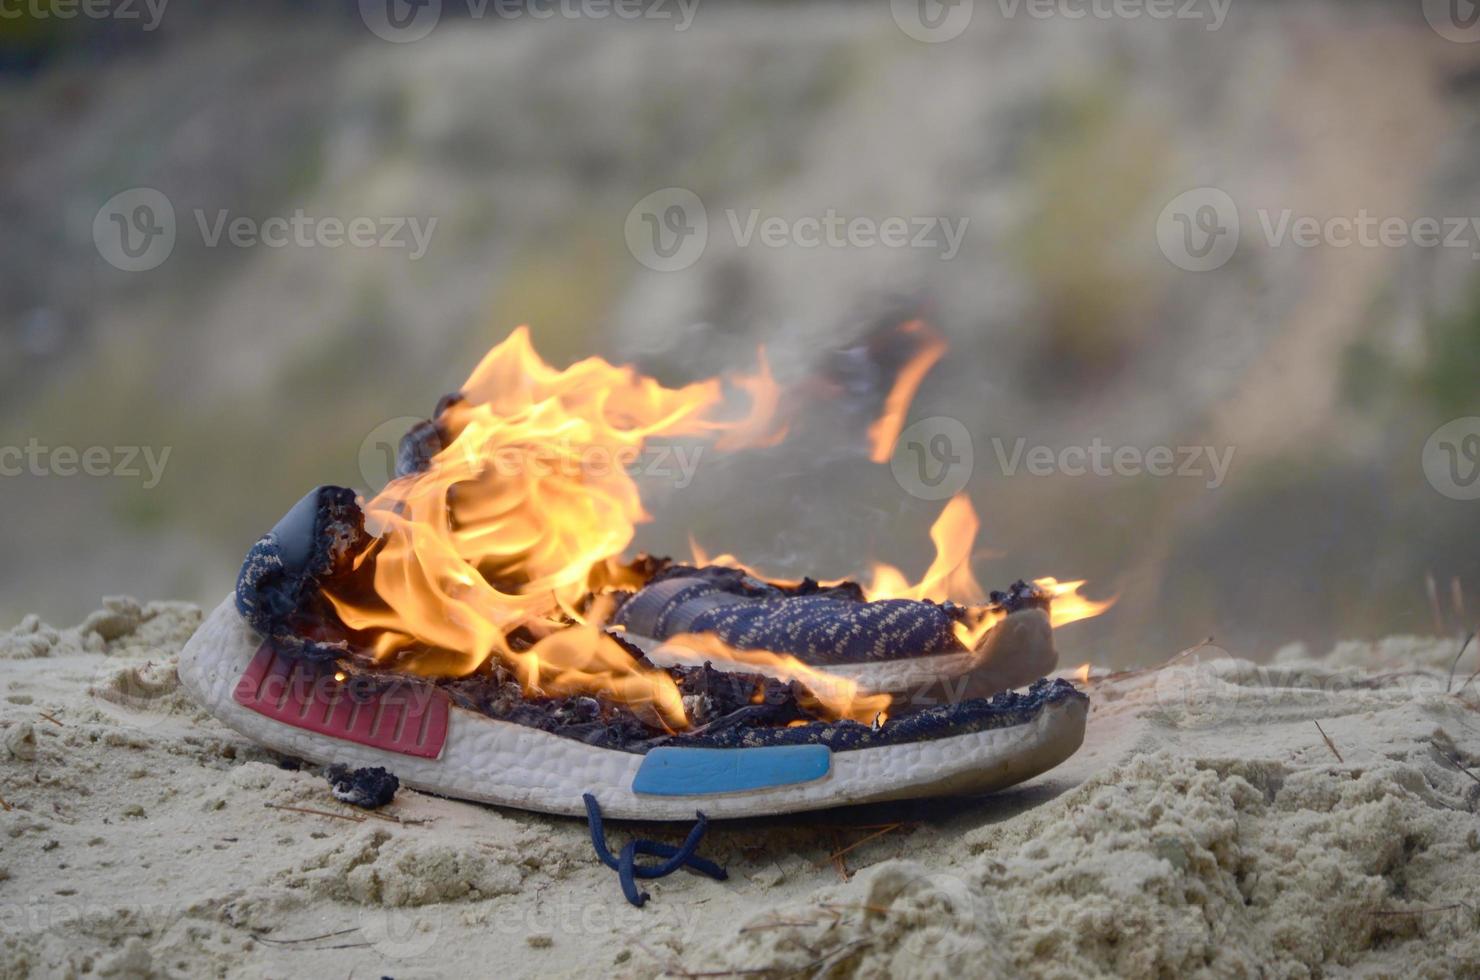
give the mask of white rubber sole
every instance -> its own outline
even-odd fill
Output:
[[[830,771],[813,781],[757,789],[680,796],[638,794],[631,789],[644,755],[591,746],[567,738],[452,706],[445,741],[437,758],[422,758],[314,732],[271,718],[233,700],[235,687],[263,642],[243,621],[228,597],[205,621],[180,654],[178,672],[185,690],[220,721],[258,744],[314,763],[385,767],[409,787],[450,797],[556,814],[583,815],[582,793],[594,793],[607,817],[623,819],[692,820],[697,809],[716,819],[798,812],[852,804],[934,796],[980,794],[1014,784],[1053,768],[1073,754],[1082,743],[1088,704],[1078,697],[1044,704],[1027,723],[939,739],[832,753]]]

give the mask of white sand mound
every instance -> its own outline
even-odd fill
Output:
[[[747,976],[1320,976],[1342,971],[1379,976],[1480,976],[1480,780],[1466,773],[1480,758],[1480,680],[1459,694],[1445,692],[1454,643],[1406,638],[1342,646],[1322,660],[1290,647],[1264,667],[1207,652],[1160,671],[1095,683],[1087,747],[1055,772],[996,797],[715,826],[702,851],[731,869],[726,884],[683,873],[648,885],[654,899],[641,911],[625,905],[612,874],[593,859],[582,822],[482,807],[403,791],[381,820],[336,804],[319,774],[285,767],[188,703],[173,677],[174,657],[201,617],[194,607],[112,599],[76,629],[54,630],[31,618],[0,637],[0,976],[435,976],[453,973],[576,976],[734,971]],[[1452,686],[1476,667],[1470,651]]]

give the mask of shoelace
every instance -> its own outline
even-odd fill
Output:
[[[593,847],[599,859],[608,867],[617,870],[624,895],[633,906],[640,907],[649,899],[649,895],[637,887],[636,878],[653,879],[664,877],[685,865],[718,881],[727,880],[728,874],[723,867],[695,854],[708,826],[707,817],[701,812],[696,812],[697,821],[680,847],[643,839],[633,841],[623,846],[619,857],[614,857],[608,847],[599,804],[591,793],[583,795]],[[638,854],[663,858],[663,862],[653,865],[640,865],[635,861]]]

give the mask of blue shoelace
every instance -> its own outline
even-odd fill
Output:
[[[614,857],[607,845],[600,806],[594,796],[588,793],[583,795],[593,847],[599,859],[607,866],[617,871],[624,895],[633,906],[641,907],[650,896],[638,888],[636,879],[654,879],[664,877],[686,865],[717,881],[727,880],[728,874],[723,867],[696,854],[709,822],[702,812],[696,812],[697,821],[680,847],[643,839],[633,841],[623,846],[619,857]],[[665,859],[660,864],[640,865],[635,861],[638,854]]]

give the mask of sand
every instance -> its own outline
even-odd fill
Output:
[[[318,772],[290,768],[194,708],[177,687],[174,658],[202,617],[195,606],[113,599],[79,626],[58,631],[30,618],[0,639],[0,976],[584,976],[722,975],[783,976],[1480,976],[1480,778],[1480,708],[1480,678],[1459,694],[1445,693],[1455,642],[1412,638],[1342,644],[1323,657],[1289,647],[1260,667],[1208,647],[1163,670],[1090,683],[1093,707],[1085,749],[1054,772],[994,797],[715,826],[702,851],[731,869],[725,884],[683,873],[649,884],[652,901],[640,911],[623,902],[614,875],[594,861],[583,822],[484,807],[403,791],[379,820],[334,802]],[[1477,666],[1470,649],[1452,687]],[[673,829],[643,827],[644,835],[674,837]]]

